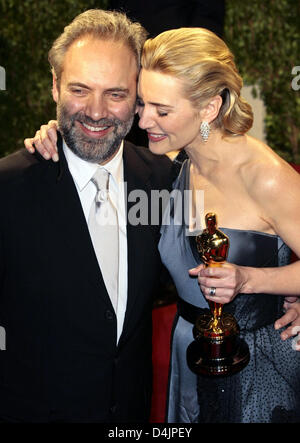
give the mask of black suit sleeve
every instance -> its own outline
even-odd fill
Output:
[[[3,295],[2,297],[3,289],[4,269],[4,261],[3,242],[3,232],[2,221],[2,217],[0,217],[0,328],[2,325],[3,320],[2,317],[2,305],[3,299],[2,301]],[[3,206],[2,209],[3,211]],[[0,195],[1,197],[1,193]],[[0,332],[1,334],[1,330]]]

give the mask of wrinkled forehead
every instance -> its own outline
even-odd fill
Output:
[[[70,46],[66,52],[63,63],[62,78],[78,77],[78,79],[94,82],[111,79],[119,82],[134,83],[136,87],[138,72],[135,55],[132,50],[121,41],[107,40],[100,40],[89,36],[77,40]]]

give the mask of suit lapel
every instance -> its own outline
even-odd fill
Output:
[[[62,140],[59,135],[58,146],[60,161],[56,164],[50,163],[44,178],[48,182],[47,191],[47,204],[45,213],[45,217],[49,218],[49,223],[56,236],[55,241],[59,243],[59,250],[64,251],[63,256],[70,259],[70,263],[63,263],[60,256],[57,261],[63,266],[74,265],[74,272],[80,272],[86,283],[87,290],[96,291],[104,300],[112,310],[112,306],[102,276],[94,250],[78,193],[72,177],[69,171],[62,147]]]
[[[128,201],[128,197],[131,191],[137,190],[143,190],[148,194],[150,190],[149,180],[151,176],[151,170],[147,165],[136,153],[130,142],[125,142],[124,149],[124,180],[127,186],[127,234],[128,256],[128,293],[127,306],[124,323],[123,331],[125,331],[130,319],[137,296],[142,296],[141,289],[143,286],[143,275],[145,255],[145,251],[147,251],[147,230],[149,232],[149,227],[140,225],[134,226],[128,222],[128,215],[131,209],[136,203]]]

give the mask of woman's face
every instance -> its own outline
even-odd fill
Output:
[[[156,154],[165,154],[171,151],[189,147],[197,146],[201,142],[200,129],[201,120],[199,113],[192,106],[190,101],[184,98],[182,84],[180,80],[174,77],[159,72],[142,69],[139,77],[138,88],[138,111],[140,119],[139,126],[147,131],[149,142],[149,147],[152,152]]]

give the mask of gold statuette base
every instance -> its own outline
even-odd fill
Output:
[[[239,336],[239,328],[235,319],[231,314],[223,313],[219,320],[218,327],[216,330],[213,317],[209,312],[199,316],[194,326],[193,333],[195,341],[190,344],[187,350],[187,361],[189,367],[194,373],[209,376],[224,376],[231,375],[240,371],[248,364],[250,357],[248,345]]]

